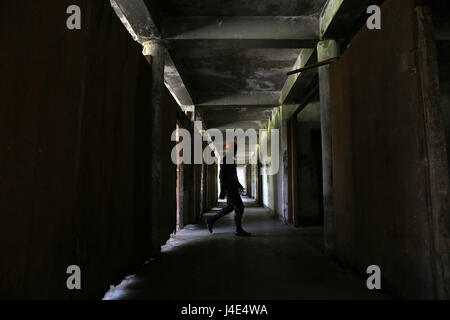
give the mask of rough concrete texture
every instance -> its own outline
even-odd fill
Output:
[[[368,15],[366,14],[367,8],[371,5],[379,5],[385,0],[329,0],[325,5],[320,16],[320,33],[321,39],[351,39],[358,30],[364,25]]]
[[[317,18],[309,16],[277,16],[273,17],[263,16],[234,16],[232,17],[203,16],[199,17],[169,17],[164,19],[163,32],[164,38],[171,42],[177,40],[222,40],[237,39],[242,40],[263,39],[274,40],[272,39],[287,40],[317,40],[319,37],[319,22]]]
[[[171,141],[172,132],[176,129],[177,111],[180,112],[180,108],[170,92],[163,86],[162,101],[161,134],[160,138],[162,144],[160,157],[162,162],[161,175],[163,179],[161,187],[161,191],[159,194],[155,192],[155,185],[152,183],[152,202],[162,202],[159,212],[159,221],[158,225],[159,231],[159,238],[158,240],[160,245],[164,244],[176,228],[176,165],[172,162],[171,155],[172,150],[175,146],[175,141]],[[191,177],[193,184],[191,188],[194,196],[186,199],[189,201],[193,211],[198,200],[195,197],[194,186],[200,177],[194,176],[194,167],[191,166],[192,173]],[[155,133],[152,136],[152,147],[155,140]],[[194,221],[192,217],[184,221]],[[156,151],[152,148],[149,150],[153,153]],[[154,218],[153,224],[156,222]],[[192,212],[192,216],[195,214]]]
[[[143,271],[112,291],[108,297],[137,298],[272,298],[276,299],[321,298],[391,298],[380,291],[367,291],[364,279],[335,264],[323,251],[322,229],[296,229],[273,218],[287,219],[287,120],[306,89],[304,80],[315,81],[309,73],[287,78],[285,72],[314,60],[317,39],[302,39],[317,34],[314,26],[325,0],[268,1],[172,0],[166,1],[112,0],[126,5],[114,12],[109,0],[1,1],[0,42],[5,49],[1,51],[0,107],[0,298],[98,298],[133,269],[145,262],[170,236],[176,227],[175,168],[170,159],[170,136],[177,120],[192,130],[191,120],[203,112],[207,126],[257,128],[268,124],[269,130],[280,129],[280,170],[276,175],[260,177],[258,167],[252,166],[251,194],[266,205],[265,210],[248,201],[243,225],[255,235],[249,239],[234,238],[232,215],[219,222],[213,236],[202,226],[189,225],[164,246],[162,259],[146,265]],[[333,141],[336,256],[362,271],[370,264],[381,266],[383,288],[391,288],[405,298],[442,298],[449,289],[448,240],[448,160],[439,158],[446,153],[439,121],[445,125],[449,158],[448,10],[441,10],[436,30],[440,88],[431,52],[430,18],[414,6],[425,1],[387,0],[381,31],[360,30],[341,60],[331,67],[331,92]],[[202,210],[216,205],[218,192],[218,165],[200,167],[188,166],[184,169],[182,225],[196,222]],[[141,48],[128,34],[154,37],[164,17],[168,23],[177,17],[189,24],[172,29],[176,41],[168,44],[177,61],[166,65],[169,87],[195,115],[186,116],[162,84],[164,47],[153,53],[153,69],[142,56]],[[317,129],[317,111],[309,105],[300,114],[300,158],[312,129]],[[327,31],[348,33],[347,22],[355,26],[355,17],[341,6]],[[64,14],[69,4],[82,8],[82,30],[64,29]],[[68,292],[66,267],[75,263],[82,268],[82,292]],[[304,187],[298,208],[313,202],[313,177]],[[361,8],[367,1],[347,0],[343,4]],[[328,89],[321,84],[322,102],[328,107]],[[234,35],[233,28],[239,28],[250,20],[250,28]],[[284,27],[274,31],[262,24],[269,21]],[[305,209],[305,217],[321,211],[311,205]],[[196,94],[201,110],[194,103],[186,90]],[[443,114],[439,119],[436,106],[439,97]],[[178,276],[184,268],[192,273],[183,279]],[[307,153],[306,168],[310,171],[311,153]],[[148,22],[156,7],[163,9]],[[294,32],[305,21],[305,31]],[[159,76],[152,82],[152,73]]]
[[[307,96],[310,90],[311,83],[315,82],[317,75],[317,69],[310,69],[310,70],[298,73],[288,76],[281,93],[280,102],[281,104],[288,105],[302,104],[304,102],[305,96]],[[304,67],[309,64],[317,62],[317,55],[314,49],[310,48],[302,49],[292,70],[296,70]]]
[[[188,111],[192,111],[194,108],[194,104],[190,95],[186,87],[184,82],[169,53],[166,51],[165,65],[164,72],[164,80],[165,84],[183,110]]]
[[[147,5],[151,3],[160,9],[159,13],[162,17],[162,33],[168,44],[175,65],[194,103],[219,108],[238,106],[257,106],[262,107],[279,106],[282,93],[287,96],[293,84],[286,85],[286,73],[292,69],[299,57],[302,48],[314,48],[319,38],[319,15],[326,0],[288,2],[279,0],[238,2],[228,1],[146,1]],[[265,114],[261,114],[252,122],[234,123],[234,127],[253,128],[261,128],[268,119]],[[180,92],[180,101],[186,99],[183,90],[178,90],[181,81],[174,81],[173,92]],[[233,113],[222,119],[233,123]],[[224,127],[221,123],[211,121],[211,126]],[[209,120],[207,115],[204,120]]]
[[[141,42],[154,39],[161,39],[160,32],[156,24],[152,18],[148,9],[144,2],[141,0],[110,0],[111,5],[116,13],[135,41]]]
[[[285,82],[287,73],[295,63],[300,52],[300,49],[236,49],[232,48],[218,49],[186,49],[174,51],[172,57],[176,65],[180,67],[185,77],[184,80],[189,84],[191,91],[190,93],[194,103],[205,103],[210,100],[235,94],[254,92],[275,92],[279,96]],[[263,105],[268,100],[257,103]]]
[[[369,291],[366,286],[366,279],[338,265],[322,252],[322,228],[296,228],[284,224],[273,218],[267,210],[260,207],[251,199],[245,199],[244,226],[253,236],[249,238],[237,238],[234,234],[233,213],[217,222],[212,236],[203,225],[190,225],[173,237],[163,249],[162,260],[148,264],[138,273],[130,276],[104,295],[106,300],[149,299],[200,299],[204,300],[219,299],[272,299],[276,300],[287,299],[392,299],[391,295],[379,290]],[[181,281],[177,276],[181,267],[189,272],[189,277]],[[215,208],[205,216],[213,215],[219,208]]]
[[[279,205],[279,201],[282,197],[282,186],[279,182],[280,171],[276,175],[261,175],[262,185],[262,201],[263,205],[270,209],[273,213],[282,219],[283,215],[283,211],[282,206]],[[281,106],[273,114],[268,124],[267,133],[261,136],[259,144],[261,145],[266,144],[268,152],[270,155],[272,142],[270,131],[273,129],[281,130]],[[281,158],[281,151],[280,156]]]
[[[288,222],[288,171],[287,132],[287,121],[296,109],[296,105],[285,105],[279,107],[273,114],[268,124],[268,128],[267,135],[262,136],[260,139],[260,145],[267,143],[268,154],[271,156],[272,136],[269,132],[273,129],[278,130],[279,134],[278,148],[279,156],[278,162],[279,164],[279,170],[272,175],[262,175],[262,186],[263,194],[262,203],[281,219],[283,221]]]
[[[415,36],[417,19],[414,1],[404,0],[385,2],[382,9],[383,29],[375,33],[364,27],[352,41],[348,49],[330,71],[331,81],[334,179],[336,255],[362,268],[375,263],[380,266],[386,282],[404,298],[434,298],[441,297],[438,289],[441,284],[448,287],[448,283],[439,283],[435,280],[443,277],[437,273],[436,266],[446,254],[444,247],[440,253],[435,253],[436,222],[432,214],[432,208],[447,210],[434,197],[448,194],[448,189],[442,188],[437,195],[429,186],[431,182],[430,168],[445,165],[430,162],[429,150],[440,147],[430,144],[424,134],[424,128],[428,132],[431,119],[424,120],[424,113],[429,114],[422,95],[431,94],[421,82],[427,69],[420,69],[416,72],[415,66],[424,67],[417,60],[420,55],[416,50],[422,50]],[[442,270],[450,270],[447,265]],[[448,211],[443,213],[448,217]]]

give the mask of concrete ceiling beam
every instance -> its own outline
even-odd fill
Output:
[[[245,130],[250,129],[254,129],[256,130],[263,127],[266,123],[266,120],[241,121],[238,119],[228,119],[219,120],[209,119],[208,118],[207,123],[208,128],[216,128],[220,130],[233,129],[241,129]]]
[[[147,7],[143,0],[110,0],[111,5],[114,10],[126,28],[132,36],[134,40],[142,44],[143,42],[151,40],[157,40],[161,39],[161,33]]]
[[[212,17],[168,17],[164,19],[162,27],[163,37],[168,40],[217,40],[234,39],[238,40],[255,39],[274,39],[297,40],[319,40],[319,21],[317,17],[303,16],[290,17],[268,16],[264,17],[256,16]]]
[[[263,107],[274,106],[279,106],[279,92],[269,91],[271,92],[254,92],[242,93],[224,96],[217,98],[201,102],[197,104],[199,107],[214,106],[235,106],[237,105],[245,107],[250,106],[259,106]]]
[[[169,53],[167,51],[166,56],[164,76],[164,81],[166,86],[172,94],[178,103],[184,111],[194,111],[194,104],[183,79],[180,73],[180,69],[176,67]]]
[[[233,17],[169,17],[164,19],[162,26],[163,38],[168,41],[168,45],[171,49],[190,48],[235,48],[239,49],[258,48],[310,48],[315,47],[319,39],[320,34],[319,29],[319,18],[310,16],[288,17],[271,16],[261,17],[250,16],[245,17],[241,16]]]
[[[334,39],[350,39],[361,26],[361,22],[366,14],[367,9],[370,5],[374,4],[374,0],[329,0],[325,5],[320,16],[320,35],[321,39],[331,38]]]
[[[281,92],[280,105],[285,104],[296,104],[301,103],[302,96],[308,93],[302,92],[307,88],[308,88],[313,78],[317,74],[317,70],[310,70],[304,72],[298,73],[288,76]],[[293,70],[299,69],[304,67],[310,63],[313,63],[316,59],[315,49],[303,49],[299,55],[297,60],[295,64],[292,69]]]
[[[167,40],[167,47],[174,50],[193,49],[292,49],[311,48],[315,48],[319,40],[317,39],[292,39],[294,40],[286,39],[247,39],[243,40],[235,39],[200,39],[198,40],[184,39]]]
[[[142,0],[110,0],[111,5],[119,18],[134,40],[142,44],[148,41],[162,39],[162,35],[154,18],[160,14],[150,12],[148,5]],[[194,104],[183,79],[178,69],[172,59],[167,49],[166,54],[164,72],[164,83],[180,106],[186,111],[194,111]]]
[[[272,113],[273,107],[236,107],[217,107],[209,109],[202,108],[203,113],[206,118],[210,120],[230,120],[237,121],[235,120],[244,121],[253,121],[257,120],[266,119],[270,117]]]

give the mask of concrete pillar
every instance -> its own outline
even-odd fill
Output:
[[[159,231],[160,227],[160,215],[165,213],[162,205],[164,204],[162,191],[163,189],[163,176],[162,178],[163,165],[162,161],[163,125],[164,121],[163,116],[163,103],[162,98],[163,94],[164,78],[165,48],[160,40],[152,40],[143,43],[143,54],[151,64],[152,70],[151,105],[151,112],[152,118],[151,122],[152,138],[152,145],[147,147],[152,148],[152,205],[152,209],[151,213],[152,217],[152,256],[158,256],[162,245]]]
[[[334,250],[334,237],[333,220],[334,216],[333,193],[333,178],[332,155],[332,139],[331,116],[330,94],[329,71],[329,65],[319,68],[320,105],[321,121],[322,149],[323,175],[323,193],[324,215],[324,243],[327,250]],[[335,40],[325,40],[319,42],[317,46],[318,62],[339,56],[339,46]]]

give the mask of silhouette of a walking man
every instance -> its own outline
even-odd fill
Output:
[[[230,213],[234,210],[235,214],[234,220],[236,225],[236,236],[250,236],[251,234],[245,231],[242,227],[242,218],[244,210],[244,206],[240,194],[244,189],[242,185],[239,182],[237,175],[237,167],[234,160],[237,152],[237,144],[235,141],[233,151],[230,150],[231,144],[227,144],[226,149],[226,155],[223,159],[220,169],[219,177],[220,179],[221,191],[219,197],[221,199],[227,198],[227,205],[214,216],[207,219],[206,222],[209,232],[213,234],[213,226],[216,221],[222,217]],[[228,156],[228,162],[226,161]]]

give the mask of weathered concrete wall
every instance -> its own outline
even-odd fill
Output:
[[[180,227],[190,224],[195,224],[203,211],[207,210],[207,199],[206,195],[207,189],[207,172],[201,173],[204,170],[203,165],[195,165],[194,153],[192,151],[191,156],[191,164],[181,164],[182,176],[182,183],[183,187],[182,194],[182,217]],[[182,127],[184,129],[189,131],[192,138],[194,135],[194,123],[186,115],[177,104],[173,97],[170,97],[174,108],[178,110],[177,115],[178,120]],[[191,147],[194,151],[194,139],[191,139]]]
[[[435,270],[439,259],[447,254],[443,246],[441,252],[436,251],[434,232],[442,228],[432,216],[432,207],[439,207],[441,220],[449,214],[439,201],[448,196],[448,185],[439,191],[441,199],[436,200],[433,190],[431,168],[442,167],[443,163],[436,163],[433,148],[440,148],[428,141],[423,130],[429,130],[430,119],[424,120],[424,114],[430,115],[423,97],[434,93],[426,91],[421,79],[426,72],[418,59],[418,51],[424,49],[418,44],[417,19],[414,1],[404,0],[392,0],[384,3],[382,11],[383,23],[381,31],[371,31],[364,27],[354,38],[340,60],[331,67],[331,94],[332,112],[335,214],[336,230],[336,252],[337,256],[364,270],[370,265],[375,264],[381,267],[384,284],[394,289],[404,298],[432,298],[437,296],[438,287],[443,278]]]
[[[176,229],[176,165],[172,162],[171,155],[172,150],[175,146],[175,141],[171,141],[172,132],[176,129],[176,114],[179,107],[176,101],[168,89],[164,85],[163,96],[163,111],[164,121],[162,125],[163,134],[161,135],[163,152],[161,155],[161,159],[163,168],[163,199],[161,199],[163,206],[163,210],[161,210],[160,220],[160,241],[161,245],[166,243],[170,236]]]
[[[295,109],[295,106],[291,105],[285,105],[280,107],[273,115],[268,124],[268,132],[267,136],[261,138],[260,145],[267,140],[267,147],[269,151],[269,155],[271,155],[271,144],[272,146],[271,130],[275,129],[279,131],[279,139],[278,143],[279,149],[279,168],[278,172],[272,175],[264,175],[261,177],[262,183],[263,196],[262,203],[276,214],[282,221],[287,222],[288,220],[288,163],[287,140],[287,121]]]
[[[282,219],[282,210],[279,205],[279,201],[282,197],[282,188],[279,177],[280,173],[279,171],[276,175],[261,175],[262,189],[262,201],[263,205],[270,209],[271,211]],[[273,115],[269,122],[268,127],[267,135],[261,136],[260,139],[260,146],[266,142],[268,153],[270,156],[272,142],[271,137],[270,131],[273,129],[281,130],[281,106]]]
[[[202,199],[201,194],[202,172],[202,165],[194,165],[194,172],[195,192],[194,209],[193,214],[193,218],[192,223],[196,223],[198,220],[202,212]]]
[[[3,258],[0,267],[0,296],[11,298],[100,298],[109,287],[150,257],[152,224],[149,213],[151,194],[151,174],[149,161],[151,157],[150,104],[151,69],[142,55],[140,45],[133,42],[107,1],[56,1],[41,0],[37,1],[2,1],[0,13],[1,24],[0,39],[3,45],[0,86],[1,151],[0,194],[0,250]],[[66,287],[66,268],[73,264],[80,265],[82,272],[82,291],[69,292]],[[66,8],[73,4],[79,5],[82,11],[82,30],[72,31],[65,28]],[[168,234],[170,227],[170,208],[166,210],[161,230]],[[176,191],[167,183],[167,202]],[[168,132],[171,111],[167,108]],[[167,181],[172,179],[168,171]]]
[[[281,105],[280,131],[279,133],[280,137],[279,152],[280,153],[278,179],[278,184],[281,188],[281,193],[279,196],[277,204],[277,210],[283,222],[288,222],[289,217],[288,216],[288,149],[287,138],[288,134],[287,129],[287,121],[292,114],[292,111],[295,107],[291,105]]]
[[[247,164],[246,167],[245,175],[246,185],[246,192],[247,196],[251,197],[252,195],[252,187],[253,183],[252,178],[252,166],[249,164]]]
[[[297,116],[296,134],[295,138],[297,159],[293,162],[297,167],[297,177],[296,186],[297,190],[296,197],[296,212],[294,212],[296,226],[306,226],[319,225],[323,224],[323,207],[322,184],[322,170],[321,147],[320,130],[321,126],[320,121],[320,103],[309,103]]]
[[[251,165],[251,179],[252,183],[251,192],[251,197],[255,199],[258,203],[260,201],[259,196],[259,190],[260,178],[261,180],[258,170],[258,164],[253,164],[255,165]]]
[[[193,170],[193,166],[184,164],[183,168],[184,172],[183,189],[184,194],[183,195],[183,217],[184,225],[191,223],[193,214],[194,204],[194,191]]]

